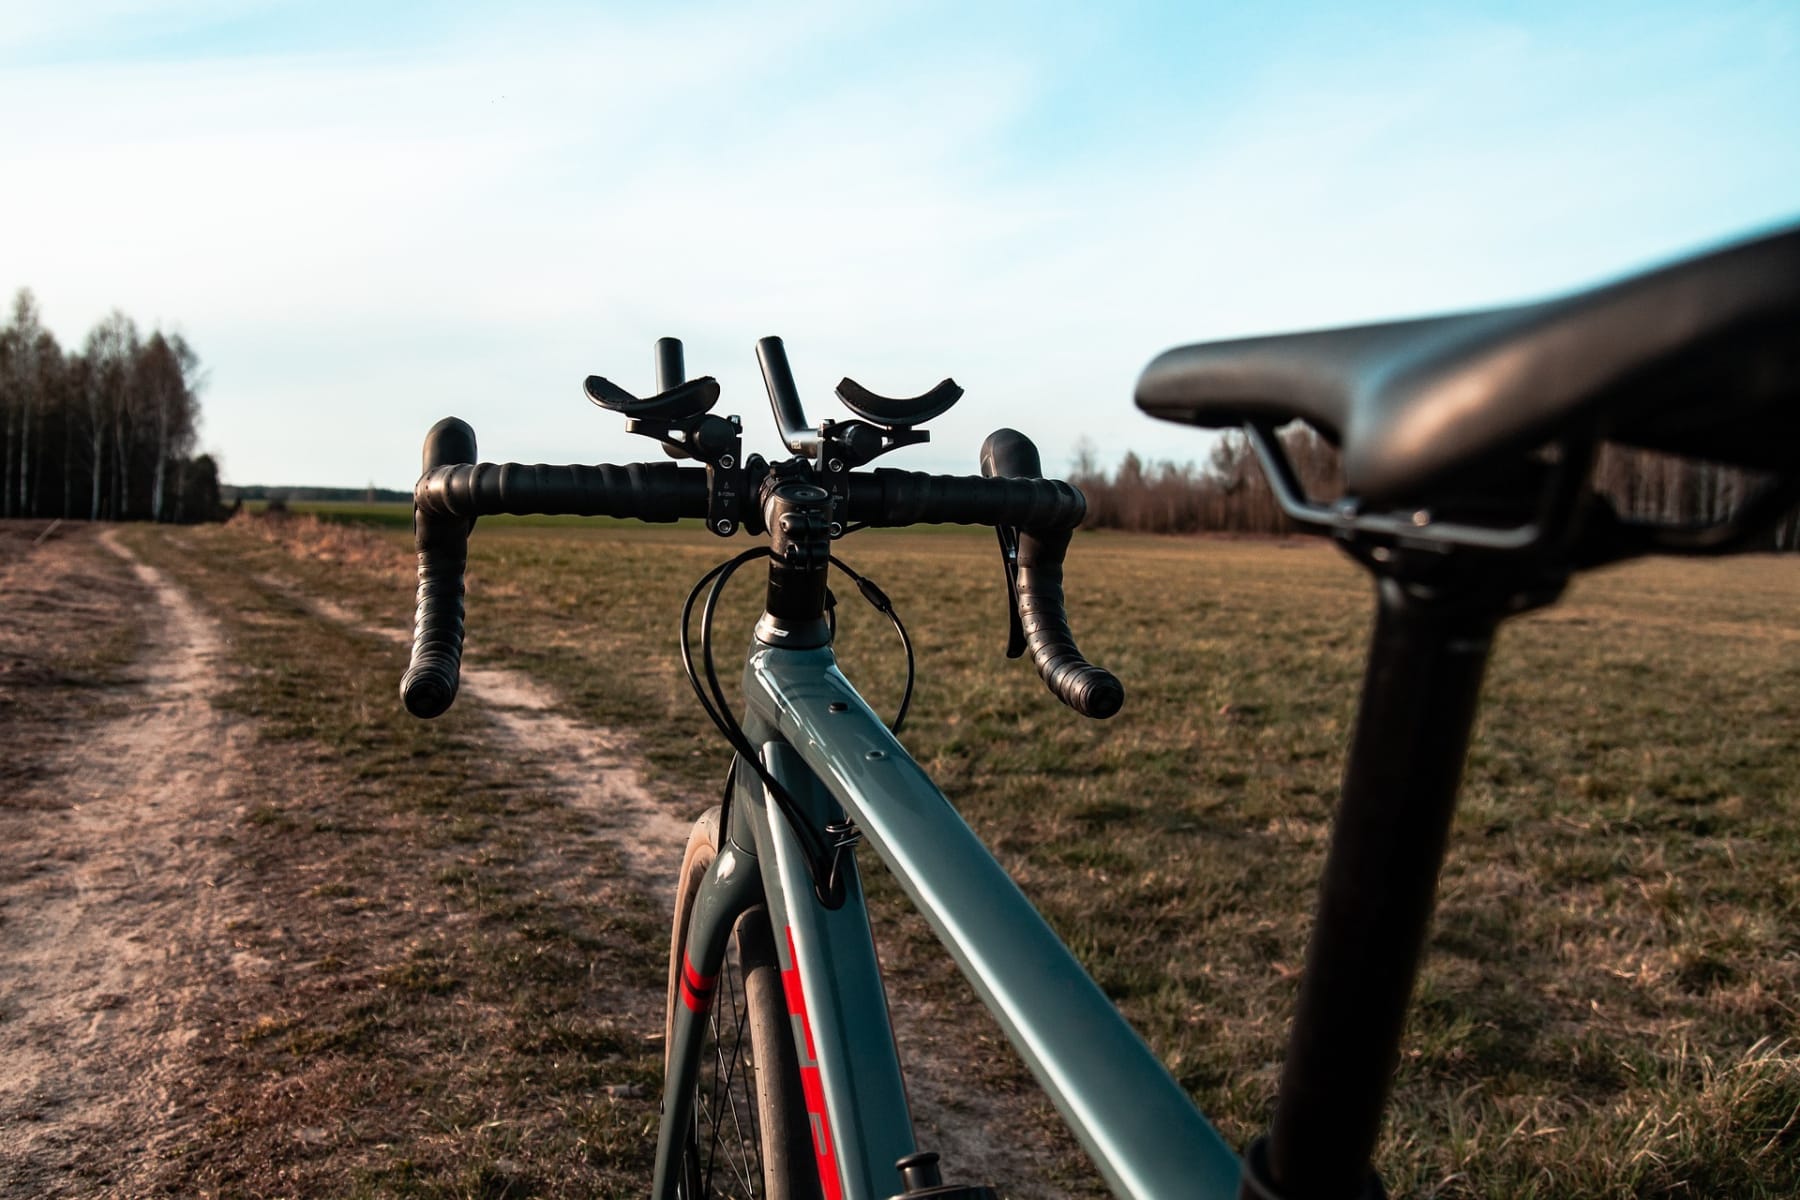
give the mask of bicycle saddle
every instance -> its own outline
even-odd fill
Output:
[[[1152,417],[1211,427],[1304,420],[1341,447],[1347,494],[1378,502],[1404,502],[1460,473],[1532,450],[1562,433],[1583,429],[1612,440],[1760,469],[1791,470],[1800,465],[1800,225],[1568,296],[1532,304],[1448,316],[1192,345],[1164,352],[1145,369],[1137,384],[1136,403]]]

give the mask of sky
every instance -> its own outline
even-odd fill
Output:
[[[784,336],[810,419],[845,416],[831,389],[846,374],[878,392],[912,395],[951,375],[967,392],[925,445],[894,452],[881,465],[974,472],[980,439],[1000,425],[1027,431],[1054,473],[1085,443],[1099,459],[1202,460],[1206,434],[1148,420],[1131,405],[1135,376],[1158,351],[1184,342],[1531,300],[1800,218],[1800,4],[1781,2],[1528,4],[423,3],[322,0],[4,0],[0,63],[0,290],[33,289],[48,327],[70,349],[111,309],[188,338],[206,367],[201,441],[233,483],[410,487],[424,430],[448,413],[470,420],[489,461],[629,461],[662,453],[581,396],[590,372],[648,394],[657,336],[683,337],[690,371],[722,381],[720,412],[743,415],[747,450],[778,451],[752,348],[765,333]]]

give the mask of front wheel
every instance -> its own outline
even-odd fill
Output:
[[[684,1200],[818,1200],[820,1190],[789,1015],[785,1004],[777,952],[766,908],[758,906],[744,913],[737,922],[715,984],[702,1055],[694,1085],[694,1118],[684,1139],[677,1191]],[[689,838],[678,882],[671,949],[665,1032],[665,1070],[680,995],[690,917],[701,882],[717,856],[721,837],[719,808],[712,808],[697,822]]]

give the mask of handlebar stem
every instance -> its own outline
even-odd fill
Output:
[[[812,649],[830,644],[831,632],[826,613],[831,549],[831,493],[804,478],[770,473],[762,488],[762,514],[771,539],[771,563],[765,611],[756,628],[756,638],[767,645],[796,649]]]

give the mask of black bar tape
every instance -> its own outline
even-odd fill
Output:
[[[708,508],[705,468],[683,468],[671,463],[584,466],[479,463],[430,468],[415,487],[416,511],[471,519],[483,515],[507,514],[514,515],[549,514],[627,518],[653,522],[672,522],[685,517],[705,517]]]
[[[474,517],[432,512],[415,502],[414,525],[419,577],[414,640],[410,664],[401,681],[401,695],[408,711],[421,718],[434,718],[448,709],[457,695],[464,634],[464,579],[469,535]],[[457,418],[445,418],[429,430],[422,455],[425,472],[446,469],[444,464],[473,462],[477,454],[473,428]]]
[[[1009,428],[1002,428],[990,434],[981,447],[979,456],[982,476],[1042,478],[1041,460],[1035,444],[1025,435]]]
[[[468,537],[466,527],[459,539],[418,537],[418,600],[415,615],[415,634],[411,662],[401,682],[402,697],[409,712],[421,718],[437,717],[449,708],[459,688],[460,659],[464,636],[464,584]]]
[[[899,526],[936,523],[1011,526],[1019,531],[1020,614],[1033,664],[1053,695],[1083,716],[1106,719],[1120,710],[1124,689],[1114,674],[1087,661],[1076,646],[1067,620],[1061,567],[1072,532],[1085,516],[1085,497],[1067,482],[1032,477],[940,476],[880,468],[868,474],[849,477],[847,519],[873,526]],[[984,446],[983,467],[1036,465],[1038,452],[1023,435],[1003,429]],[[1001,438],[1001,453],[989,453]]]
[[[849,480],[848,521],[883,527],[931,524],[1007,525],[1049,532],[1076,528],[1085,514],[1085,497],[1066,481],[930,475],[891,469],[877,469],[865,475],[852,475]]]
[[[465,423],[451,418],[436,425],[426,439],[425,472],[415,487],[415,534],[419,556],[419,586],[412,660],[400,687],[408,711],[421,718],[438,717],[450,707],[458,691],[464,634],[464,577],[469,533],[477,516],[499,514],[605,515],[660,523],[707,515],[706,470],[678,467],[674,463],[584,466],[475,463],[474,434]]]
[[[1020,529],[1018,584],[1020,616],[1029,654],[1039,674],[1052,694],[1082,715],[1098,719],[1109,718],[1121,709],[1125,693],[1121,683],[1113,673],[1087,661],[1075,643],[1067,616],[1063,586],[1062,560],[1070,537],[1067,531],[1043,539]]]
[[[1068,621],[1063,584],[1063,563],[1074,526],[1085,513],[1085,498],[1074,525],[1053,529],[1023,521],[1014,523],[1018,536],[1017,602],[1026,648],[1038,672],[1052,694],[1079,713],[1096,719],[1116,715],[1125,698],[1122,685],[1112,673],[1087,661],[1075,643]],[[1041,459],[1035,444],[1021,432],[1004,427],[988,436],[979,452],[982,475],[1024,481],[1042,476]]]

